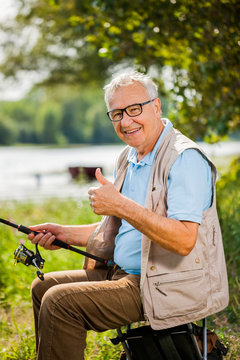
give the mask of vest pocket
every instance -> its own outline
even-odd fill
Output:
[[[203,269],[198,269],[200,270],[186,271],[177,273],[160,275],[148,277],[153,309],[153,315],[155,319],[164,319],[176,316],[180,316],[200,311],[207,305],[207,292],[204,286],[204,274]]]

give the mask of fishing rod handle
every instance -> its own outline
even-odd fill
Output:
[[[36,234],[37,236],[38,232],[31,230],[27,227],[22,225],[20,225],[17,227],[18,231],[22,232],[26,234],[34,233],[35,236]]]
[[[31,229],[25,226],[21,225],[18,226],[18,231],[22,232],[26,234],[34,233],[34,235],[38,235],[39,233],[39,232],[31,230]],[[62,241],[57,239],[55,239],[52,244],[66,249],[69,249],[69,245]]]
[[[58,239],[55,239],[52,243],[52,245],[55,245],[61,247],[61,248],[70,249],[70,245],[69,245],[66,243]]]
[[[52,243],[52,245],[55,245],[65,249],[73,251],[96,260],[105,264],[108,266],[112,266],[112,261],[109,261],[94,255],[88,253],[74,247],[58,239],[55,239]],[[21,225],[19,225],[18,228],[19,231],[24,233],[27,234],[34,233],[34,235],[36,235],[40,233],[36,231],[34,231],[25,226]]]

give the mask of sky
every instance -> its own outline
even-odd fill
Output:
[[[10,18],[14,17],[17,13],[17,9],[16,5],[15,0],[0,0],[0,22],[5,21],[9,18]]]

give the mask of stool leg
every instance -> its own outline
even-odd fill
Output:
[[[205,318],[202,320],[203,324],[203,360],[207,360],[207,319]]]
[[[123,338],[121,341],[122,345],[127,357],[127,360],[132,360],[132,358],[127,344],[125,340],[124,342]],[[120,339],[121,339],[122,335],[122,333],[121,329],[118,328],[117,331],[117,333]]]
[[[196,337],[193,333],[193,328],[192,323],[188,323],[187,326],[189,330],[191,339],[192,339],[193,344],[198,360],[202,360],[203,358],[202,359],[202,354],[199,348]]]

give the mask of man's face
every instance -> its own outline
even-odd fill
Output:
[[[142,159],[145,155],[153,150],[155,144],[163,129],[163,125],[160,118],[161,108],[160,100],[157,97],[153,102],[143,105],[141,114],[137,116],[133,117],[128,116],[124,110],[123,115],[123,119],[117,122],[113,122],[113,125],[116,132],[120,139],[130,146],[135,148],[138,153],[138,160]],[[136,82],[128,86],[123,86],[116,90],[115,91],[111,100],[109,103],[109,110],[121,109],[133,104],[147,102],[145,101],[151,100],[145,88],[142,84]]]

